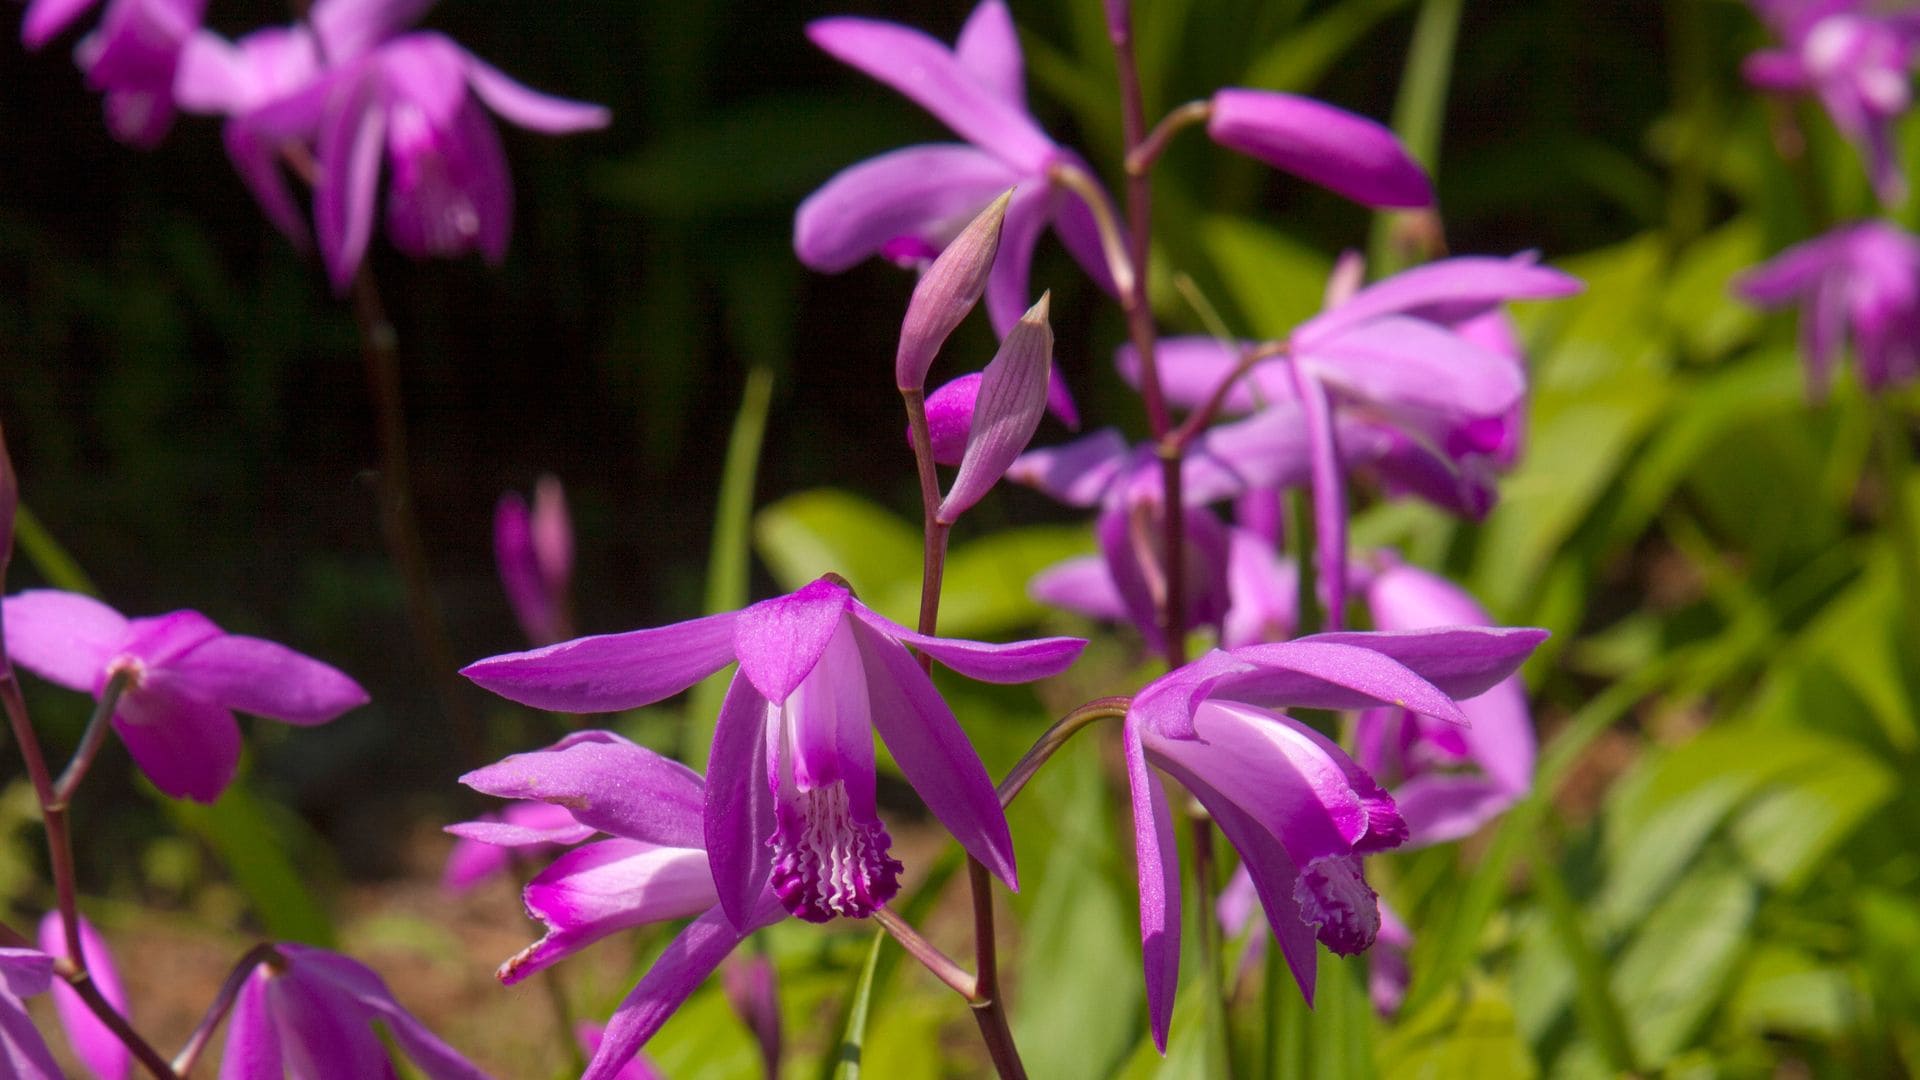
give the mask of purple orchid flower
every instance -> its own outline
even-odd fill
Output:
[[[181,49],[200,27],[206,0],[110,0],[97,27],[76,46],[76,60],[93,88],[102,92],[108,129],[119,140],[147,150],[158,144],[170,129],[176,111],[172,91]],[[22,37],[29,49],[39,49],[94,7],[98,0],[31,0],[23,20]]]
[[[1152,682],[1135,697],[1124,722],[1123,745],[1131,788],[1141,903],[1141,929],[1150,1018],[1157,1046],[1164,1050],[1179,971],[1180,879],[1170,813],[1154,765],[1175,778],[1206,807],[1246,863],[1275,938],[1307,1000],[1313,1000],[1317,939],[1344,955],[1365,950],[1379,930],[1377,898],[1365,883],[1358,856],[1402,843],[1407,831],[1390,797],[1332,741],[1276,708],[1349,709],[1391,704],[1461,724],[1466,721],[1454,699],[1474,696],[1508,676],[1545,636],[1543,630],[1450,628],[1398,633],[1327,633],[1282,643],[1213,652]]]
[[[21,999],[47,991],[53,980],[54,958],[46,953],[26,948],[0,947],[0,1072],[17,1080],[61,1080],[63,1075]]]
[[[1354,263],[1335,275],[1326,310],[1294,329],[1283,354],[1254,366],[1230,391],[1223,406],[1230,411],[1285,410],[1306,433],[1310,450],[1309,480],[1314,494],[1320,593],[1332,626],[1343,622],[1346,596],[1346,468],[1371,466],[1385,478],[1389,490],[1406,490],[1477,518],[1492,506],[1491,467],[1517,450],[1515,415],[1525,394],[1525,373],[1517,357],[1487,346],[1507,344],[1493,319],[1508,301],[1562,297],[1580,290],[1579,281],[1521,256],[1509,259],[1466,257],[1437,261],[1360,289]],[[1252,343],[1234,344],[1203,338],[1176,338],[1162,343],[1156,359],[1167,400],[1195,408],[1234,374]],[[1139,357],[1127,346],[1115,358],[1123,377],[1139,382]]]
[[[1464,728],[1396,707],[1379,707],[1361,712],[1353,733],[1356,760],[1372,775],[1387,784],[1409,830],[1408,845],[1416,847],[1451,841],[1471,834],[1526,794],[1532,785],[1536,743],[1524,682],[1512,675],[1460,706],[1470,725]],[[1384,631],[1417,630],[1443,626],[1494,625],[1486,612],[1456,585],[1423,569],[1391,564],[1374,575],[1363,591],[1375,628]]]
[[[1023,682],[1058,674],[1074,661],[1085,641],[1055,638],[1000,645],[919,635],[865,608],[842,583],[823,577],[794,593],[743,609],[659,628],[583,639],[477,662],[462,671],[480,686],[524,705],[573,713],[634,709],[678,693],[736,660],[740,663],[718,717],[710,758],[714,779],[705,796],[703,839],[724,914],[736,928],[753,923],[759,897],[770,884],[788,911],[811,922],[868,915],[897,892],[899,865],[889,854],[891,839],[877,817],[872,731],[884,738],[903,774],[959,843],[1011,887],[1016,882],[1011,838],[990,778],[952,713],[906,648],[909,644],[963,675],[992,682]]]
[[[700,984],[753,932],[788,916],[786,902],[764,878],[741,921],[725,912],[706,844],[706,811],[717,794],[693,771],[610,732],[584,730],[545,749],[516,755],[462,777],[462,782],[488,795],[544,800],[569,808],[576,818],[611,837],[572,850],[554,862],[525,888],[528,912],[548,924],[546,935],[501,966],[498,977],[510,985],[612,933],[655,922],[692,918],[612,1015],[583,1080],[616,1080],[641,1048]],[[775,815],[767,799],[754,808],[763,820]]]
[[[1062,446],[1027,452],[1009,469],[1008,476],[1071,506],[1102,508],[1095,527],[1101,553],[1072,559],[1041,572],[1029,585],[1029,593],[1041,602],[1107,620],[1131,622],[1155,651],[1164,647],[1160,618],[1167,591],[1161,567],[1165,514],[1160,466],[1151,446],[1130,446],[1117,431],[1107,429]],[[1212,429],[1195,441],[1182,463],[1182,494],[1188,557],[1183,562],[1187,627],[1218,627],[1228,611],[1231,540],[1227,528],[1206,506],[1244,493],[1300,483],[1309,464],[1305,436],[1287,417],[1272,413]]]
[[[53,590],[30,590],[5,599],[0,612],[7,628],[7,647],[15,663],[58,685],[100,697],[116,674],[127,679],[110,721],[136,763],[162,793],[209,803],[217,799],[236,773],[241,735],[234,710],[306,727],[325,723],[369,700],[363,688],[339,670],[271,641],[226,633],[199,612],[187,611],[131,620],[92,598]]]
[[[1876,12],[1857,0],[1754,0],[1754,7],[1779,36],[1784,47],[1751,54],[1742,67],[1749,85],[1772,92],[1814,95],[1820,100],[1837,128],[1862,154],[1879,200],[1889,207],[1905,201],[1906,184],[1894,140],[1894,124],[1912,105],[1911,75],[1920,38],[1920,13],[1905,11]]]
[[[394,1075],[388,1051],[374,1025],[376,1021],[427,1080],[483,1080],[487,1075],[446,1044],[397,1003],[381,977],[370,968],[345,956],[304,945],[276,944],[277,957],[260,965],[242,987],[232,1009],[220,1080],[279,1080],[283,1075],[314,1080],[325,1077],[378,1077]]]
[[[362,0],[320,0],[305,28],[268,31],[230,46],[207,34],[189,48],[177,81],[178,99],[186,109],[231,115],[226,141],[236,166],[274,223],[300,244],[305,234],[278,165],[281,146],[304,147],[314,158],[314,217],[321,253],[336,291],[349,287],[371,240],[383,156],[391,170],[385,210],[388,236],[396,248],[413,257],[453,257],[476,251],[496,265],[504,258],[512,217],[511,179],[489,110],[521,127],[558,135],[604,127],[611,117],[603,107],[551,97],[522,86],[437,32],[400,33],[429,3],[384,4]]]
[[[1379,926],[1373,945],[1368,952],[1369,998],[1377,1013],[1390,1018],[1398,1012],[1410,981],[1408,954],[1413,944],[1412,934],[1386,901],[1382,898],[1377,905]],[[1234,872],[1216,900],[1216,915],[1221,926],[1229,934],[1247,933],[1248,937],[1242,956],[1242,971],[1263,957],[1270,935],[1261,911],[1254,881],[1248,865],[1243,862]]]
[[[115,1034],[103,1024],[76,991],[63,980],[56,980],[52,988],[57,1017],[78,1060],[99,1080],[123,1080],[131,1073],[131,1053]],[[127,1014],[127,997],[104,939],[83,916],[77,925],[89,975],[107,1002],[123,1015]],[[46,913],[37,931],[38,943],[49,956],[66,956],[64,924],[58,911]]]
[[[532,510],[518,492],[506,492],[496,505],[494,524],[494,550],[500,578],[522,629],[534,645],[546,645],[571,637],[570,592],[574,550],[572,526],[560,480],[545,474],[537,481]]]
[[[1837,356],[1850,339],[1862,384],[1874,393],[1912,379],[1920,370],[1920,239],[1888,222],[1871,220],[1846,225],[1794,246],[1736,280],[1733,290],[1748,302],[1771,308],[1798,301],[1801,306],[1800,337],[1810,396],[1823,401],[1829,389]]]
[[[510,868],[513,848],[530,857],[589,839],[598,831],[582,824],[562,806],[528,800],[511,803],[497,813],[446,828],[457,838],[444,867],[440,886],[450,893],[464,892]]]
[[[1060,161],[1085,166],[1073,152],[1054,143],[1038,126],[1025,104],[1024,62],[1011,16],[1002,0],[983,0],[969,16],[952,50],[916,28],[875,20],[839,16],[810,23],[807,36],[828,54],[900,92],[946,124],[966,142],[910,146],[847,168],[802,202],[795,216],[794,248],[803,265],[825,273],[840,273],[876,254],[913,266],[931,260],[984,208],[1009,188],[1015,188],[986,288],[986,305],[996,332],[1004,335],[1030,305],[1029,280],[1032,256],[1041,232],[1050,224],[1068,250],[1102,288],[1114,290],[1091,213],[1079,197],[1052,181],[1049,170]]]

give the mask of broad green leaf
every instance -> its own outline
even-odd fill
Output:
[[[1059,562],[1094,551],[1095,545],[1089,529],[1077,526],[1032,526],[1005,530],[955,546],[948,552],[938,627],[942,634],[963,637],[992,637],[1030,625],[1050,610],[1028,596],[1028,582],[1039,572]],[[914,595],[902,602],[917,603],[919,585],[917,576],[908,587]]]
[[[1710,865],[1683,878],[1653,909],[1614,966],[1613,989],[1626,1015],[1635,1047],[1644,1065],[1658,1065],[1679,1052],[1719,1003],[1745,949],[1758,900],[1758,888],[1739,868]]]
[[[1319,310],[1331,261],[1319,252],[1270,227],[1248,220],[1213,216],[1203,221],[1200,232],[1203,247],[1225,283],[1245,325],[1256,338],[1279,340],[1285,337],[1293,327]]]
[[[864,602],[891,618],[911,624],[916,616],[922,549],[919,532],[894,514],[859,496],[835,489],[822,488],[792,495],[761,510],[755,520],[755,547],[783,588],[796,589],[826,573],[839,573],[853,586]]]
[[[1893,794],[1896,779],[1891,770],[1869,755],[1836,742],[1820,755],[1808,755],[1785,783],[1768,788],[1739,812],[1732,824],[1732,839],[1750,867],[1764,883],[1789,891],[1798,889],[1840,843],[1881,808]]]
[[[213,805],[157,797],[178,826],[211,847],[271,938],[330,947],[335,939],[332,926],[323,908],[307,887],[294,860],[297,850],[298,820],[279,807],[252,794],[244,777],[235,780]]]
[[[1539,1070],[1516,1030],[1512,1006],[1505,988],[1476,978],[1402,1020],[1379,1046],[1377,1053],[1382,1080],[1530,1080]]]
[[[1855,994],[1849,974],[1802,951],[1779,945],[1761,946],[1749,960],[1727,1007],[1732,1023],[1758,1037],[1781,1034],[1818,1039],[1839,1039],[1855,1021]]]
[[[1250,87],[1295,92],[1310,90],[1383,19],[1408,6],[1411,0],[1349,0],[1326,9],[1311,21],[1290,29],[1250,63],[1239,84]]]
[[[1757,309],[1733,297],[1731,286],[1735,276],[1759,263],[1764,258],[1763,237],[1756,221],[1742,216],[1688,246],[1679,256],[1664,295],[1664,312],[1689,356],[1708,361],[1722,357],[1753,332],[1761,317]]]

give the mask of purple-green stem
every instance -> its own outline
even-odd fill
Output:
[[[966,864],[974,917],[975,968],[970,991],[964,992],[1001,1080],[1024,1080],[1026,1074],[1015,1044],[999,988],[991,874],[983,863],[969,854]],[[923,389],[902,387],[900,391],[908,416],[910,437],[922,494],[924,553],[918,632],[930,636],[937,633],[938,609],[943,580],[949,525],[938,520],[940,496]],[[924,670],[931,671],[931,656],[921,652],[918,659]],[[940,969],[929,964],[930,969],[948,981]],[[909,948],[925,964],[927,958]]]
[[[285,960],[272,944],[262,942],[243,954],[230,971],[194,1030],[172,1062],[172,1069],[182,1077],[188,1076],[209,1043],[214,1032],[225,1018],[254,969],[264,963],[277,968],[284,966]]]
[[[133,678],[132,673],[124,668],[115,670],[104,688],[77,747],[68,764],[53,786],[53,803],[64,811],[70,804],[74,794],[104,743],[114,711],[121,696]]]

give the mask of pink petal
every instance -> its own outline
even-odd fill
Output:
[[[1034,639],[998,644],[962,639],[921,635],[887,619],[856,601],[853,609],[856,619],[881,634],[922,651],[952,670],[975,680],[1000,684],[1024,683],[1057,675],[1072,664],[1086,644],[1084,639],[1065,637]]]
[[[872,256],[897,237],[912,236],[939,250],[1000,193],[1014,186],[1021,177],[997,159],[969,145],[928,144],[905,147],[858,163],[838,173],[801,203],[795,214],[793,241],[796,254],[807,267],[826,273],[840,273]]]
[[[1447,416],[1485,417],[1498,415],[1510,409],[1525,392],[1525,372],[1507,357],[1489,351],[1458,335],[1430,323],[1399,316],[1383,316],[1321,342],[1296,357],[1295,364],[1308,367],[1316,378],[1344,395],[1387,407],[1423,410]]]
[[[526,886],[525,899],[528,913],[548,924],[547,934],[501,966],[497,977],[509,986],[611,934],[632,927],[693,916],[712,908],[716,901],[714,882],[705,852],[697,848],[667,847],[627,839],[611,839],[588,844],[563,854]]]
[[[1005,817],[991,779],[956,719],[929,679],[901,644],[860,619],[852,623],[866,671],[873,723],[906,778],[931,811],[965,849],[1011,888],[1018,889],[1013,848]]]
[[[0,626],[4,629],[6,653],[15,664],[63,687],[89,693],[94,691],[108,662],[122,649],[130,627],[125,617],[98,601],[78,594],[51,590],[28,590],[0,601]]]
[[[52,988],[57,1015],[77,1058],[100,1080],[123,1080],[131,1071],[131,1054],[125,1045],[101,1022],[76,991],[63,980],[55,980]],[[78,930],[90,977],[105,999],[124,1016],[127,1011],[127,998],[104,939],[84,917],[79,918]],[[68,956],[63,920],[55,910],[43,917],[37,933],[40,949],[55,957]]]
[[[732,660],[735,613],[727,612],[657,628],[581,638],[535,650],[498,656],[468,665],[461,673],[482,687],[511,700],[540,709],[576,713],[619,711],[644,706],[674,695],[724,667]]]
[[[371,238],[386,131],[385,103],[378,100],[375,81],[363,76],[340,87],[331,116],[324,120],[318,146],[320,174],[315,185],[315,224],[322,255],[335,291],[343,294],[354,279]]]
[[[1317,573],[1316,586],[1327,626],[1337,630],[1344,626],[1347,586],[1347,509],[1344,477],[1332,409],[1324,386],[1305,370],[1304,363],[1296,357],[1288,366],[1304,420],[1309,446]]]
[[[742,671],[766,700],[781,704],[815,667],[852,601],[847,589],[823,577],[788,595],[763,601],[741,611],[733,628],[733,649]]]
[[[1444,259],[1404,271],[1359,291],[1345,302],[1297,327],[1291,338],[1298,349],[1307,349],[1367,320],[1387,315],[1407,315],[1432,322],[1454,324],[1485,314],[1506,301],[1555,298],[1573,295],[1584,287],[1578,279],[1534,262],[1530,254],[1511,258],[1463,257]]]
[[[98,0],[30,0],[22,22],[22,41],[29,50],[37,50],[98,4]]]
[[[703,810],[703,839],[723,916],[738,926],[746,927],[766,890],[772,866],[766,845],[776,829],[773,798],[768,779],[768,747],[769,705],[743,673],[736,673],[730,684],[717,719],[708,765],[713,779],[706,789]]]
[[[999,246],[984,293],[986,310],[996,334],[1007,337],[1031,306],[1030,272],[1034,251],[1060,196],[1045,180],[1024,177],[1019,183],[1003,224]]]
[[[1001,194],[962,229],[929,266],[913,289],[904,317],[896,353],[896,386],[904,392],[923,388],[929,368],[953,330],[977,304],[987,284],[987,278],[997,252],[1006,211],[1012,196],[1011,191]]]
[[[204,803],[213,803],[236,774],[240,750],[240,731],[230,710],[188,694],[162,671],[149,671],[143,685],[123,694],[111,722],[135,762],[161,792],[176,798],[188,798]]]
[[[527,87],[470,54],[465,54],[467,77],[474,94],[495,113],[519,127],[551,134],[571,133],[607,127],[611,120],[611,113],[606,107],[544,94]]]
[[[980,83],[1014,109],[1025,112],[1024,65],[1016,29],[1006,4],[1001,0],[982,0],[968,17],[959,34],[954,51],[959,64],[973,74]]]
[[[357,58],[411,27],[433,6],[434,0],[315,0],[306,19],[315,29],[331,64],[340,65]]]
[[[704,798],[701,777],[689,768],[609,732],[594,732],[597,738],[572,737],[565,745],[515,755],[460,777],[462,783],[481,792],[504,798],[537,800],[561,807],[579,824],[621,837],[678,847],[700,847],[702,833],[700,816]]]
[[[243,635],[223,635],[203,643],[169,666],[182,687],[203,698],[241,712],[305,726],[321,724],[368,702],[369,697],[359,684],[335,668],[276,643]]]
[[[1364,205],[1387,208],[1430,206],[1434,200],[1428,178],[1390,130],[1376,122],[1313,99],[1277,92],[1230,88],[1215,92],[1208,124],[1209,135],[1219,144],[1256,158]]]
[[[1039,173],[1055,146],[1023,110],[1005,100],[993,86],[970,71],[945,46],[921,31],[894,23],[851,17],[821,19],[807,25],[807,36],[827,53],[899,92],[927,110],[968,141],[989,150],[1013,168],[1030,175]]]
[[[265,968],[259,968],[245,983],[232,1008],[219,1076],[221,1080],[281,1080],[284,1073],[278,1033],[275,1029],[267,1000],[267,988],[272,977]]]
[[[488,1080],[487,1075],[446,1044],[397,1003],[383,980],[370,968],[350,958],[305,946],[282,944],[277,947],[291,962],[290,969],[300,981],[324,992],[313,996],[319,1000],[348,998],[369,1019],[378,1018],[412,1063],[430,1080]],[[337,1072],[326,1072],[316,1075],[350,1075]]]
[[[1037,601],[1097,620],[1119,622],[1128,618],[1128,610],[1102,555],[1089,555],[1068,560],[1043,570],[1028,583],[1028,594]]]
[[[281,166],[277,149],[261,132],[241,121],[235,120],[223,125],[222,134],[232,164],[272,224],[301,251],[307,251],[311,243],[303,214],[288,185]]]
[[[1156,1046],[1164,1054],[1178,982],[1181,935],[1181,887],[1177,844],[1165,796],[1158,779],[1146,761],[1137,729],[1130,722],[1123,730],[1123,751],[1129,780],[1134,831],[1143,962],[1150,1023]]]
[[[1535,648],[1549,636],[1547,631],[1529,628],[1499,628],[1458,626],[1423,630],[1366,633],[1354,632],[1318,634],[1289,644],[1331,644],[1360,647],[1390,658],[1450,698],[1465,700],[1480,694],[1514,673]],[[1447,716],[1407,704],[1380,699],[1441,718]],[[1250,650],[1235,650],[1235,657],[1246,655]],[[1285,646],[1261,646],[1266,651]],[[1325,706],[1338,709],[1363,706]]]
[[[1054,337],[1049,321],[1049,299],[1045,294],[1007,334],[999,350],[984,371],[960,467],[936,515],[939,521],[950,524],[985,496],[1028,445],[1046,408]]]
[[[1132,461],[1131,447],[1118,430],[1104,429],[1068,444],[1030,451],[1020,457],[1008,470],[1009,478],[1035,488],[1068,505],[1086,507],[1098,504]]]

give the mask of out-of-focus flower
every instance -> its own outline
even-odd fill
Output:
[[[1389,705],[1363,711],[1354,728],[1355,757],[1365,769],[1389,788],[1409,829],[1409,845],[1421,846],[1463,838],[1505,810],[1531,788],[1536,744],[1524,683],[1512,675],[1476,697],[1459,703],[1470,724],[1463,728]],[[1397,631],[1449,626],[1493,625],[1486,612],[1456,585],[1423,569],[1391,564],[1372,576],[1363,593],[1376,630]]]
[[[92,87],[104,93],[104,108],[109,131],[121,141],[146,149],[158,144],[169,130],[176,111],[172,91],[181,50],[191,35],[199,29],[206,0],[110,0],[98,25],[76,48],[76,59]],[[92,8],[98,0],[32,0],[23,19],[22,38],[29,48],[38,49]]]
[[[966,223],[1003,192],[1015,188],[986,288],[987,310],[997,332],[1005,334],[1029,306],[1030,263],[1040,234],[1050,223],[1068,250],[1103,288],[1114,291],[1092,215],[1080,198],[1052,181],[1049,170],[1062,162],[1085,168],[1076,154],[1055,144],[1038,126],[1025,104],[1024,61],[1010,14],[1002,0],[984,0],[972,12],[952,49],[917,29],[877,20],[841,16],[810,23],[808,37],[829,54],[903,94],[947,125],[966,142],[917,145],[894,151],[844,169],[800,204],[794,224],[794,250],[805,265],[822,272],[839,273],[878,253],[906,265],[924,264],[946,248]]]
[[[1024,682],[1056,674],[1070,665],[1085,643],[1079,639],[1055,638],[998,645],[920,635],[873,613],[838,582],[824,577],[793,593],[742,609],[659,628],[595,637],[476,662],[462,672],[485,689],[532,707],[579,713],[632,709],[666,698],[739,660],[717,722],[710,758],[713,780],[706,796],[703,839],[722,907],[736,928],[749,925],[761,894],[770,884],[788,911],[811,922],[868,915],[897,892],[899,865],[889,854],[891,840],[877,815],[872,732],[881,734],[906,778],[962,846],[1011,886],[1016,878],[1010,836],[993,784],[961,727],[906,647],[910,645],[963,675],[992,682]],[[539,791],[488,790],[503,797],[545,797]]]
[[[499,977],[510,985],[613,933],[649,923],[692,918],[612,1015],[582,1080],[627,1080],[634,1055],[685,1000],[749,934],[788,916],[782,900],[763,880],[740,920],[724,912],[704,840],[703,808],[713,795],[696,772],[607,731],[586,731],[571,735],[547,749],[512,756],[462,777],[462,782],[486,794],[543,800],[563,806],[610,838],[576,848],[554,862],[525,888],[528,912],[548,924],[547,934],[501,966]],[[768,799],[761,797],[755,808],[764,819],[773,815]]]
[[[54,958],[35,949],[0,947],[0,1066],[6,1069],[5,1075],[22,1080],[61,1080],[62,1074],[21,999],[45,992],[53,980]]]
[[[275,945],[277,956],[262,963],[246,981],[232,1008],[220,1080],[278,1080],[285,1075],[309,1080],[333,1078],[394,1076],[393,1065],[378,1031],[383,1030],[428,1080],[483,1080],[484,1074],[399,1005],[378,973],[351,958],[309,946],[286,943]]]
[[[903,393],[924,389],[926,375],[946,339],[978,302],[986,286],[999,245],[1002,228],[1012,192],[1008,190],[982,210],[932,262],[913,289],[903,321],[896,357],[896,385]]]
[[[532,509],[518,492],[504,493],[496,505],[494,521],[494,546],[496,562],[504,589],[526,636],[534,645],[546,645],[571,637],[570,589],[574,557],[574,537],[563,489],[558,478],[545,474],[537,481]]]
[[[464,892],[509,867],[514,849],[531,856],[583,841],[595,834],[596,829],[581,824],[563,807],[539,801],[517,801],[506,806],[497,814],[489,814],[475,820],[448,826],[446,830],[457,838],[444,867],[440,885],[449,892]]]
[[[1097,618],[1131,622],[1155,651],[1164,647],[1163,610],[1169,590],[1164,575],[1164,489],[1160,463],[1151,446],[1130,446],[1117,431],[1107,429],[1062,446],[1031,451],[1017,460],[1007,475],[1069,505],[1102,508],[1095,527],[1101,553],[1066,561],[1035,576],[1028,590],[1039,601]],[[1206,506],[1251,491],[1291,485],[1303,481],[1309,461],[1305,435],[1284,416],[1272,414],[1214,428],[1196,440],[1183,459],[1181,493],[1184,504],[1183,624],[1191,628],[1217,627],[1227,614],[1230,541],[1226,527]]]
[[[1273,91],[1227,88],[1214,93],[1207,114],[1207,131],[1215,142],[1363,204],[1379,208],[1416,208],[1431,205],[1434,195],[1425,173],[1390,130],[1376,122],[1311,98]]]
[[[234,163],[274,223],[300,244],[306,235],[280,169],[285,146],[297,146],[311,157],[315,227],[323,260],[335,289],[343,292],[353,280],[372,235],[383,157],[390,173],[386,202],[387,235],[396,248],[413,257],[453,257],[476,251],[495,264],[505,257],[513,210],[510,174],[489,111],[523,128],[558,134],[604,127],[611,118],[606,108],[538,94],[476,58],[446,36],[426,31],[396,35],[429,6],[423,3],[383,4],[360,0],[320,0],[304,29],[268,30],[230,45],[210,35],[199,35],[185,53],[175,87],[180,105],[190,111],[229,114],[227,141]]]
[[[123,1080],[131,1071],[131,1054],[125,1045],[96,1016],[76,991],[62,980],[55,980],[52,990],[58,1019],[78,1060],[100,1080]],[[105,941],[85,918],[78,919],[79,935],[88,973],[106,1001],[124,1016],[127,1012],[127,998]],[[37,935],[41,949],[53,957],[67,956],[64,924],[57,910],[46,914],[39,925]]]
[[[783,1024],[781,1016],[777,972],[772,960],[763,953],[734,960],[722,972],[723,988],[736,1012],[754,1035],[768,1076],[777,1076],[783,1049]]]
[[[1837,127],[1863,155],[1877,195],[1885,206],[1897,205],[1905,200],[1906,184],[1894,143],[1894,124],[1911,106],[1916,43],[1920,43],[1920,14],[1913,11],[1878,11],[1858,0],[1753,0],[1753,6],[1781,39],[1782,47],[1751,54],[1742,67],[1745,78],[1756,88],[1775,92],[1809,94],[1818,97]]]
[[[1920,239],[1888,222],[1871,220],[1846,225],[1790,248],[1736,280],[1734,291],[1749,302],[1771,308],[1797,302],[1800,306],[1800,342],[1811,395],[1817,400],[1826,397],[1839,353],[1850,341],[1857,361],[1859,381],[1872,392],[1912,379],[1920,370]]]
[[[1363,880],[1359,855],[1400,844],[1407,834],[1391,798],[1332,741],[1276,708],[1347,709],[1390,704],[1455,723],[1465,722],[1455,699],[1474,696],[1508,675],[1546,635],[1537,630],[1451,628],[1401,633],[1333,633],[1209,654],[1152,682],[1134,698],[1124,721],[1123,745],[1132,795],[1141,906],[1141,935],[1151,1023],[1157,1045],[1164,1049],[1179,969],[1180,879],[1170,813],[1154,767],[1164,770],[1201,801],[1242,857],[1283,954],[1308,1001],[1313,995],[1317,939],[1341,954],[1357,953],[1371,944],[1379,927],[1377,898]]]
[[[30,590],[5,599],[3,613],[12,661],[54,683],[100,698],[117,675],[125,683],[110,721],[136,763],[164,794],[212,803],[236,773],[240,747],[240,730],[233,714],[237,711],[303,726],[322,724],[369,700],[363,688],[337,669],[271,641],[226,633],[199,612],[187,611],[131,620],[92,598],[53,590]]]
[[[1383,898],[1377,905],[1379,928],[1368,954],[1369,998],[1377,1012],[1388,1018],[1395,1014],[1403,1000],[1410,976],[1407,955],[1413,943],[1412,934]],[[1247,943],[1242,955],[1242,968],[1262,958],[1269,943],[1270,931],[1258,905],[1259,900],[1248,864],[1243,861],[1217,897],[1215,911],[1220,924],[1228,934],[1248,933]]]

